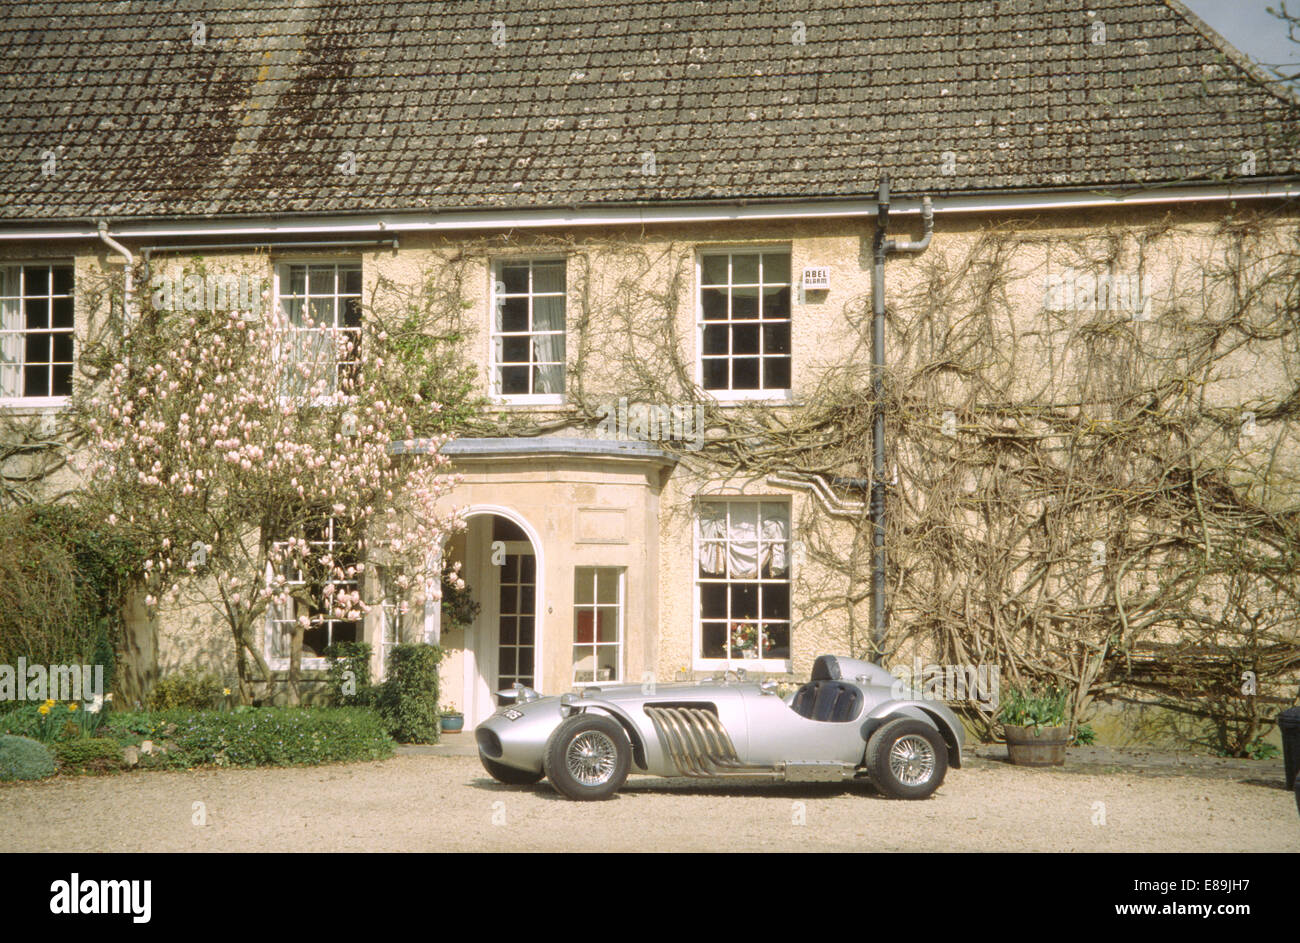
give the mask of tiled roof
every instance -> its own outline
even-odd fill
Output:
[[[1260,81],[1173,0],[877,0],[850,0],[654,2],[635,0],[495,0],[491,2],[358,0],[115,0],[5,4],[0,10],[0,218],[11,220],[326,213],[735,199],[843,197],[871,194],[883,170],[900,193],[1118,186],[1237,176],[1252,152],[1256,176],[1298,173],[1295,100]]]

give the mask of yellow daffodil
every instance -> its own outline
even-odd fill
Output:
[[[227,687],[228,688],[223,688],[223,696],[229,696],[231,693],[231,689]]]
[[[44,704],[42,704],[38,711],[41,715],[48,715],[50,708],[49,702]]]
[[[76,702],[71,702],[68,707],[69,712],[74,712],[77,710],[78,706]]]

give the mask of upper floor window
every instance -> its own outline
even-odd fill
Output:
[[[30,264],[18,266],[0,266],[0,400],[50,400],[71,396],[74,358],[73,265]]]
[[[791,260],[789,251],[763,251],[751,250],[703,253],[700,263],[701,384],[705,390],[749,394],[788,390],[791,386]]]
[[[524,402],[561,403],[565,389],[565,330],[566,264],[564,260],[508,260],[497,262],[494,274],[491,334],[491,381],[494,395]]]
[[[356,380],[359,372],[361,332],[361,267],[359,263],[324,263],[287,264],[281,268],[279,282],[279,303],[294,332],[289,357],[295,368],[287,395],[329,395],[335,393],[344,379]]]

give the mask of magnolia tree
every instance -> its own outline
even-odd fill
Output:
[[[73,413],[88,442],[77,464],[88,484],[87,501],[146,551],[143,577],[150,607],[197,595],[215,607],[231,631],[243,702],[251,700],[256,682],[271,679],[259,631],[270,611],[288,649],[290,698],[297,701],[304,634],[333,620],[360,620],[386,590],[409,595],[422,587],[426,598],[439,599],[442,582],[435,553],[458,520],[439,511],[438,500],[452,485],[434,439],[424,455],[408,447],[414,435],[404,405],[388,396],[395,386],[385,375],[386,333],[365,325],[358,309],[318,324],[302,312],[266,311],[262,298],[244,298],[245,310],[212,310],[220,305],[159,305],[156,297],[140,299],[142,311],[103,332],[82,360],[90,375],[73,398]],[[376,579],[366,567],[384,567],[385,579]]]

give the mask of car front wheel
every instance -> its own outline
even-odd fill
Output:
[[[609,798],[622,786],[629,772],[631,749],[624,731],[617,721],[603,714],[582,713],[567,718],[556,730],[549,740],[544,755],[544,767],[547,778],[562,795],[574,800],[597,800]]]
[[[922,799],[931,795],[943,781],[948,765],[948,750],[939,732],[919,719],[900,718],[884,723],[869,739],[866,751],[866,766],[872,781],[882,793],[892,798],[907,799]]]

